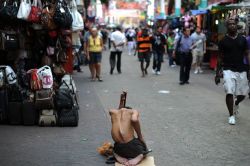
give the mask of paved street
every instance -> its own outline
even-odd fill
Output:
[[[225,103],[225,94],[222,85],[216,86],[213,80],[214,76],[212,70],[205,70],[204,74],[198,75],[191,74],[190,84],[182,86],[178,85],[179,67],[169,68],[165,59],[160,76],[152,75],[150,66],[148,77],[142,78],[139,67],[139,63],[136,57],[123,54],[122,59],[122,74],[119,74],[115,71],[113,75],[109,75],[109,52],[103,54],[102,70],[104,82],[90,82],[90,74],[87,66],[83,66],[84,73],[74,73],[74,77],[79,91],[80,111],[80,122],[78,127],[65,127],[11,126],[0,126],[0,166],[105,166],[105,159],[97,153],[96,149],[105,141],[112,141],[110,135],[110,119],[108,113],[109,108],[118,108],[120,93],[124,90],[128,90],[127,105],[139,110],[142,126],[142,130],[149,148],[153,149],[153,154],[157,166],[249,166],[250,160],[250,99],[245,100],[240,106],[240,113],[235,126],[228,125],[227,120],[228,114]],[[158,93],[162,91],[165,93]]]

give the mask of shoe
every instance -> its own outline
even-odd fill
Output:
[[[228,123],[231,125],[235,125],[236,122],[234,114],[232,117],[231,115],[228,119]]]
[[[111,76],[113,74],[113,70],[111,68],[110,72]]]
[[[174,65],[171,65],[172,68],[177,66],[173,64]]]
[[[189,81],[185,81],[185,84],[189,84]]]
[[[144,71],[146,76],[148,73],[146,69]]]
[[[178,84],[183,85],[185,84],[185,82],[181,82]]]
[[[159,70],[158,72],[157,70],[156,75],[160,75],[161,74]]]
[[[234,105],[233,109],[233,113],[235,116],[239,114],[239,105]]]
[[[100,76],[96,76],[97,80],[100,82],[104,81],[103,80]]]
[[[154,69],[152,69],[152,73],[155,74],[156,74],[156,70]]]
[[[200,67],[198,70],[199,73],[203,73],[203,71]]]
[[[119,71],[118,70],[118,74],[121,74],[123,72]]]
[[[198,74],[198,69],[195,69],[194,74]]]

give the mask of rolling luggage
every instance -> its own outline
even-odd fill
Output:
[[[35,125],[38,118],[38,114],[36,108],[35,110],[35,105],[33,101],[26,100],[24,102],[23,100],[22,111],[23,124],[26,125]]]
[[[8,119],[10,124],[15,125],[20,125],[22,122],[22,113],[21,109],[22,107],[22,103],[20,102],[9,102],[8,105]]]
[[[58,122],[59,126],[63,127],[66,126],[78,126],[79,116],[79,112],[78,114],[79,107],[75,105],[72,109],[64,109],[60,110],[59,116],[58,118]]]
[[[57,115],[55,111],[51,109],[52,110],[42,110],[40,111],[39,120],[39,126],[56,126],[57,122]]]
[[[0,89],[0,124],[5,124],[7,122],[7,118],[8,104],[8,99],[7,90],[5,89]]]

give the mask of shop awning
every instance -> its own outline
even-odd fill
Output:
[[[229,7],[242,8],[240,7],[250,8],[250,2],[244,1],[239,3],[226,5],[228,7]]]
[[[205,14],[209,11],[205,10],[191,10],[192,15],[198,15]]]

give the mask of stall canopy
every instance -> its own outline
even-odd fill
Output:
[[[209,11],[205,10],[191,10],[192,15],[198,15],[205,14]]]
[[[242,8],[242,7],[246,8],[250,8],[250,2],[248,1],[244,1],[239,3],[226,5],[228,7]]]

